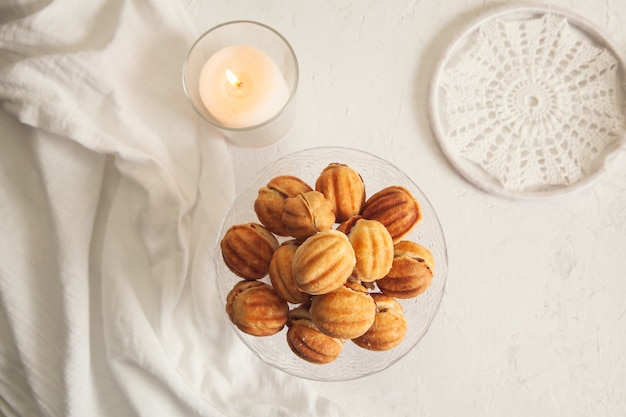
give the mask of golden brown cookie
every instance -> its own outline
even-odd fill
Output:
[[[421,245],[413,241],[404,240],[395,245],[394,258],[391,270],[385,277],[377,281],[377,286],[383,293],[393,297],[406,299],[414,297],[421,294],[426,291],[431,284],[433,280],[434,259],[430,251]]]
[[[274,253],[269,266],[269,278],[274,289],[282,299],[290,303],[296,304],[303,303],[310,299],[310,295],[299,290],[295,282],[292,265],[293,263],[293,258],[298,247],[298,243],[293,240],[283,243]]]
[[[318,232],[331,229],[335,221],[335,214],[330,201],[324,197],[322,193],[315,191],[311,191],[286,199],[282,220],[288,234],[298,239],[304,239]]]
[[[242,280],[236,284],[227,296],[226,311],[230,319],[241,331],[256,336],[268,336],[280,332],[287,322],[289,310],[288,304],[268,285],[259,281],[250,281]]]
[[[331,163],[324,169],[316,180],[315,189],[325,195],[332,203],[335,214],[338,222],[342,222],[350,217],[359,213],[365,201],[365,185],[360,175],[352,168],[345,164],[335,163]]]
[[[257,197],[254,203],[254,209],[260,222],[272,232],[280,236],[289,236],[288,232],[282,222],[282,218],[284,211],[284,204],[287,199],[312,190],[310,186],[302,180],[294,176],[285,175],[275,177],[268,182],[266,186],[259,189]]]
[[[308,313],[308,310],[298,307],[290,313],[290,318],[288,322],[287,341],[290,348],[297,356],[309,362],[317,364],[325,364],[334,361],[343,350],[344,341],[340,339],[331,337],[321,332],[312,322]]]
[[[350,242],[354,248],[356,259],[356,264],[353,273],[354,277],[363,282],[372,282],[385,276],[391,268],[394,256],[394,246],[392,238],[386,227],[376,220],[359,219],[351,229],[348,236]]]
[[[354,215],[347,219],[337,225],[336,230],[340,231],[346,234],[349,234],[351,229],[355,225],[357,221],[363,218],[361,215]]]
[[[344,233],[332,229],[320,232],[308,238],[299,246],[294,255],[292,267],[295,281],[298,288],[302,291],[312,295],[327,293],[342,286],[350,276],[356,263],[355,253],[347,237]]]
[[[329,336],[342,339],[352,339],[360,336],[366,332],[374,322],[376,309],[374,301],[365,288],[359,284],[348,281],[345,286],[326,294],[316,296],[312,298],[310,311],[311,319],[318,329]]]
[[[379,221],[388,229],[395,243],[399,242],[402,238],[409,234],[414,227],[418,224],[422,217],[421,209],[418,202],[407,188],[400,186],[390,186],[381,190],[368,198],[363,207],[361,214],[364,218]]]
[[[376,311],[374,323],[363,335],[353,339],[353,342],[362,348],[375,351],[382,351],[391,349],[399,345],[405,337],[408,328],[402,307],[398,301],[392,297],[378,293],[371,294],[376,306]]]
[[[259,279],[267,275],[271,259],[275,250],[279,247],[279,243],[274,235],[262,225],[257,223],[246,223],[233,226],[229,228],[220,243],[223,258],[228,268],[234,273],[242,278],[252,280]]]

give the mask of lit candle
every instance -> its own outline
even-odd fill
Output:
[[[227,127],[236,128],[250,127],[261,123],[273,117],[283,108],[289,97],[289,88],[282,74],[275,63],[267,54],[256,48],[245,45],[228,46],[220,50],[208,59],[200,74],[199,85],[201,100],[215,119]]]

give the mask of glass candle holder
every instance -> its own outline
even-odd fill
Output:
[[[262,147],[275,143],[284,137],[292,127],[296,110],[296,94],[299,76],[299,69],[296,55],[287,40],[279,33],[266,25],[252,21],[233,21],[221,24],[209,30],[198,38],[189,51],[183,70],[183,88],[188,99],[196,113],[221,131],[224,136],[236,144],[246,147]]]

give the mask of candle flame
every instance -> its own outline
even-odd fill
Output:
[[[243,83],[233,72],[228,69],[225,69],[225,74],[227,79],[229,83],[235,87],[240,87]]]

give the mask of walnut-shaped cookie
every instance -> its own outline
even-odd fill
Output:
[[[340,231],[346,234],[349,234],[351,229],[352,229],[358,220],[362,219],[364,218],[360,215],[354,215],[347,219],[337,225],[336,230]]]
[[[343,340],[329,336],[323,333],[313,324],[308,311],[308,306],[300,306],[290,312],[288,322],[287,341],[290,348],[295,355],[311,363],[318,364],[324,364],[329,363],[335,360],[343,350],[344,342]]]
[[[294,279],[298,288],[302,291],[312,295],[324,294],[341,287],[349,278],[354,268],[356,261],[354,250],[347,236],[343,233],[332,229],[320,232],[308,238],[299,246],[294,255],[292,267]]]
[[[359,337],[371,327],[375,319],[376,306],[374,300],[363,286],[354,282],[348,282],[338,289],[326,294],[314,296],[311,302],[310,313],[312,321],[320,331],[332,337],[343,339],[351,339]]]
[[[418,202],[407,188],[400,186],[389,186],[379,191],[368,198],[363,207],[361,214],[364,218],[379,221],[388,229],[395,244],[403,238],[408,235],[411,231],[422,219],[422,213]]]
[[[358,172],[348,165],[339,163],[331,163],[324,169],[316,180],[315,189],[323,194],[332,202],[334,211],[338,222],[342,222],[347,219],[359,213],[365,201],[366,194],[364,182]]]
[[[421,245],[413,241],[403,240],[395,245],[392,268],[386,276],[376,282],[378,287],[383,293],[393,297],[405,299],[417,296],[425,292],[432,283],[434,271],[434,260],[430,251]]]
[[[251,222],[232,226],[228,229],[220,243],[223,258],[228,268],[234,273],[240,277],[250,280],[254,280],[262,278],[268,273],[270,262],[274,252],[279,247],[279,243],[275,236],[261,224]]]
[[[376,311],[373,325],[362,335],[351,340],[362,348],[375,351],[382,351],[391,349],[399,345],[405,337],[408,329],[407,324],[401,304],[395,298],[379,293],[372,293],[371,295],[376,305]]]
[[[272,287],[260,281],[251,281],[241,280],[231,290],[227,296],[226,311],[231,321],[243,332],[256,336],[267,336],[275,334],[282,330],[288,319],[289,308],[288,303],[278,296]]]
[[[282,221],[289,236],[302,240],[318,232],[331,229],[335,222],[335,216],[331,202],[321,193],[316,191],[310,191],[287,199],[285,203]]]
[[[352,275],[357,279],[363,282],[372,282],[384,277],[390,271],[394,257],[394,247],[393,240],[388,230],[383,224],[376,220],[359,219],[349,231],[348,238],[354,249],[356,258],[356,264]]]
[[[298,242],[294,240],[290,240],[282,243],[281,245],[274,253],[269,266],[269,276],[272,286],[279,296],[290,303],[295,304],[303,303],[309,300],[311,296],[298,288],[295,281],[292,268],[294,255],[298,247]]]
[[[254,209],[260,222],[273,233],[280,236],[289,236],[288,232],[282,221],[282,217],[284,212],[284,206],[287,199],[313,190],[306,182],[294,176],[288,175],[283,175],[272,178],[266,185],[258,190],[258,194],[254,204]]]

